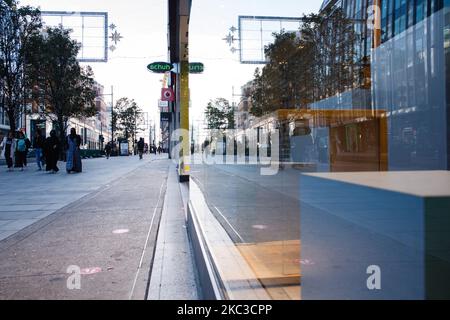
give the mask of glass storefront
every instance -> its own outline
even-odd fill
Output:
[[[449,35],[449,2],[440,0],[375,0],[277,1],[197,0],[192,2],[189,30],[189,61],[204,63],[204,73],[190,75],[190,199],[191,209],[224,298],[233,299],[417,299],[450,298],[450,110],[448,98]],[[372,21],[373,6],[379,6],[379,15]]]

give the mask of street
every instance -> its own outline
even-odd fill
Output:
[[[117,158],[84,160],[83,174],[69,175],[62,170],[56,175],[35,171],[34,163],[24,172],[1,172],[0,185],[3,191],[1,195],[0,218],[2,240],[0,246],[0,299],[145,299],[159,221],[161,214],[167,177],[170,161],[157,156],[147,156],[142,162],[136,157],[121,157]],[[70,266],[81,272],[80,287],[74,289],[69,283],[71,272]]]

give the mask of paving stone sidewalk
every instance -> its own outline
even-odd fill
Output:
[[[167,158],[167,156],[160,156],[148,155],[140,162],[137,157],[115,157],[108,160],[104,158],[83,160],[83,173],[70,175],[65,172],[63,161],[58,164],[61,171],[57,174],[49,174],[44,171],[37,171],[37,165],[30,161],[25,171],[7,172],[5,166],[0,166],[0,240],[7,238],[22,229],[33,224],[60,209],[105,186],[112,181],[121,177],[150,161],[157,159]]]
[[[163,207],[170,161],[153,158],[127,167],[122,161],[135,159],[117,159],[117,163],[108,167],[98,162],[98,171],[93,170],[97,164],[96,160],[86,161],[85,172],[80,175],[68,175],[62,173],[57,177],[36,172],[23,173],[22,188],[8,189],[7,180],[3,179],[5,172],[1,172],[0,186],[14,196],[14,202],[3,193],[0,199],[0,215],[3,219],[8,215],[22,215],[23,223],[18,221],[16,227],[24,227],[26,218],[34,221],[0,243],[0,299],[145,299],[147,295],[150,268],[152,263],[159,221]],[[77,283],[67,272],[70,265],[81,271],[80,289],[68,289],[68,281],[70,287]],[[10,176],[12,180],[17,179],[21,173],[17,172]],[[38,181],[45,181],[48,185],[39,187]],[[70,204],[66,204],[68,198],[76,200]],[[5,211],[6,206],[15,210]],[[103,158],[97,161],[108,161]],[[29,184],[34,182],[35,186]]]

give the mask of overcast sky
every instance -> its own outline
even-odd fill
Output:
[[[151,118],[158,120],[157,102],[160,97],[161,75],[151,73],[145,68],[150,62],[167,60],[167,0],[131,0],[127,1],[107,0],[21,0],[22,5],[38,6],[44,11],[81,11],[108,12],[110,24],[114,23],[123,38],[115,51],[109,53],[109,61],[105,63],[89,63],[93,68],[96,80],[105,86],[105,93],[110,93],[110,87],[114,85],[114,98],[127,97],[135,99],[142,108],[149,113]],[[279,16],[297,17],[304,13],[317,12],[322,1],[312,0],[193,0],[190,30],[190,59],[205,63],[205,74],[191,76],[191,120],[197,120],[202,118],[203,111],[209,99],[220,97],[238,101],[239,97],[232,97],[232,88],[235,87],[235,94],[239,94],[240,87],[252,78],[256,65],[240,65],[238,53],[232,54],[228,45],[222,40],[229,31],[230,26],[237,27],[238,15]]]

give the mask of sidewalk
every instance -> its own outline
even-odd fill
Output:
[[[84,173],[77,175],[68,175],[62,172],[55,176],[31,170],[24,172],[0,173],[0,188],[9,192],[2,192],[0,199],[0,214],[3,221],[7,218],[17,221],[3,222],[3,227],[15,234],[0,242],[0,299],[145,299],[159,222],[161,215],[170,161],[161,159],[139,161],[136,157],[84,160]],[[69,266],[76,266],[81,272],[80,289],[68,289],[67,282],[70,275],[67,271]]]
[[[123,176],[153,159],[165,158],[165,156],[146,156],[144,161],[139,161],[137,157],[114,157],[108,160],[104,158],[83,160],[83,173],[68,175],[65,171],[65,162],[57,163],[61,171],[57,174],[49,174],[44,171],[37,171],[36,163],[29,163],[25,171],[7,172],[5,167],[0,167],[0,241],[14,234],[18,231],[48,216],[52,213],[74,202],[104,186],[118,178]]]
[[[156,249],[154,263],[151,276],[148,299],[151,300],[197,300],[201,299],[201,293],[193,251],[187,232],[186,220],[187,198],[189,196],[187,183],[179,184],[175,166],[172,164],[168,177],[167,188],[168,192],[166,193]]]

